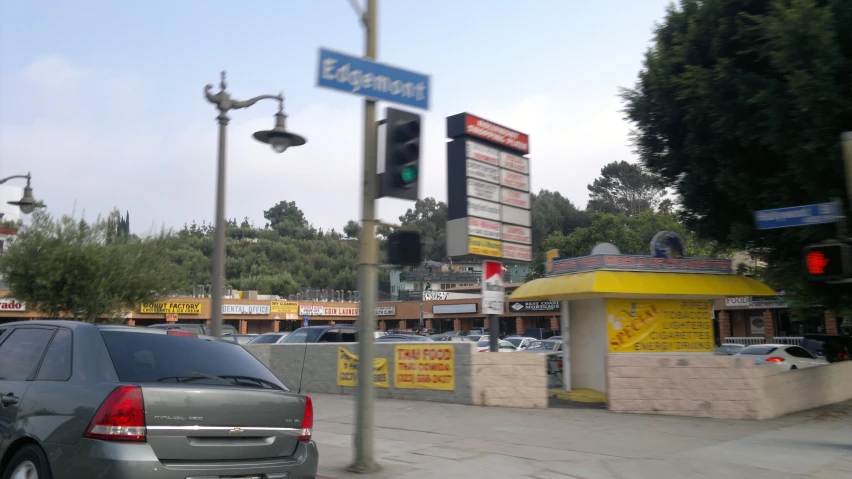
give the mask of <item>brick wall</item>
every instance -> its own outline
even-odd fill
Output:
[[[785,372],[769,365],[757,366],[749,359],[735,356],[645,355],[611,354],[607,358],[607,392],[609,409],[618,412],[643,413],[731,419],[768,419],[797,411],[810,409],[852,399],[852,382],[847,380],[852,374],[852,361],[813,368]]]
[[[527,408],[548,408],[547,371],[547,355],[527,353],[476,353],[471,356],[472,363],[471,374],[472,403],[476,405]]]

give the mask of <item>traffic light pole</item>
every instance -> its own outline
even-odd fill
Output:
[[[364,110],[364,142],[362,208],[362,226],[360,242],[358,288],[362,293],[359,317],[359,366],[357,376],[357,389],[354,445],[355,451],[355,461],[350,467],[350,471],[358,473],[373,473],[377,468],[374,458],[374,385],[373,381],[374,335],[374,318],[377,298],[378,276],[375,206],[378,191],[376,101],[366,99]],[[377,54],[377,0],[367,0],[367,10],[363,13],[362,20],[366,31],[365,48],[365,59],[376,60]]]

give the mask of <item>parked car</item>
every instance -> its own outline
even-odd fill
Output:
[[[265,333],[257,336],[248,343],[253,345],[260,344],[277,344],[282,342],[291,333],[287,332],[272,332],[268,333]]]
[[[714,353],[718,355],[735,355],[742,351],[746,346],[741,344],[731,343],[725,343],[714,349]]]
[[[73,321],[27,321],[0,325],[0,458],[0,478],[87,478],[120,479],[213,477],[316,477],[318,453],[312,438],[313,409],[310,397],[292,392],[247,350],[233,343],[180,330],[93,324]]]
[[[536,338],[527,337],[519,336],[511,336],[504,339],[511,343],[519,350],[525,350],[532,342],[536,341]]]
[[[818,359],[812,354],[804,348],[796,345],[778,344],[761,344],[746,346],[737,356],[747,356],[752,358],[757,365],[775,364],[783,370],[793,370],[813,367],[828,364],[826,360]]]
[[[535,340],[529,344],[529,346],[523,351],[527,352],[548,353],[555,352],[563,350],[563,342],[554,340]]]
[[[477,352],[490,352],[490,338],[484,335],[477,343]],[[499,340],[498,348],[498,352],[514,352],[518,349],[511,343],[505,340]]]
[[[810,334],[804,336],[800,345],[812,353],[819,359],[823,359],[831,363],[841,361],[849,360],[852,355],[852,337],[845,335]]]
[[[433,340],[429,337],[418,335],[389,334],[376,339],[376,342],[433,342]]]
[[[559,335],[559,331],[543,328],[527,328],[522,336],[531,337],[539,340],[550,339],[551,337]]]
[[[205,335],[209,336],[212,335],[212,330],[211,325],[207,324],[172,323],[166,323],[164,324],[157,324],[148,326],[148,328],[185,331],[200,335]],[[235,335],[239,334],[237,330],[233,326],[226,324],[222,324],[222,334],[226,335],[230,334]]]
[[[222,336],[222,340],[233,342],[242,345],[247,344],[259,336],[256,334],[229,334]]]
[[[281,344],[327,343],[352,343],[357,342],[358,332],[357,327],[352,325],[325,325],[321,326],[310,326],[297,329],[291,333],[279,343]]]

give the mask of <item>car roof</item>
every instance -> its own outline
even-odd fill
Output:
[[[28,321],[22,321],[0,324],[0,327],[32,326],[43,326],[64,327],[72,329],[89,328],[94,328],[102,326],[86,322],[71,320],[30,320]]]

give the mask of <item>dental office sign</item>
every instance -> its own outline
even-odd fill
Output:
[[[345,92],[380,101],[388,101],[426,110],[429,108],[430,80],[429,76],[323,48],[320,48],[317,85],[323,87]]]
[[[0,313],[5,312],[22,312],[26,311],[26,303],[18,301],[14,299],[0,299]]]
[[[271,311],[270,305],[260,305],[238,304],[226,304],[222,306],[222,314],[231,315],[269,315]]]

